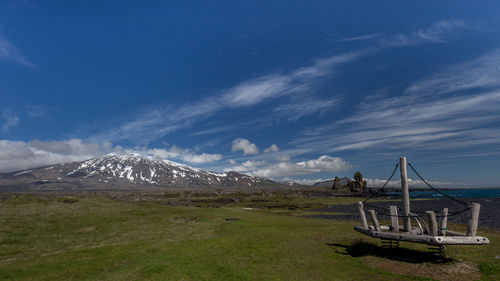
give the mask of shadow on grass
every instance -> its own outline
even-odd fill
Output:
[[[427,262],[436,263],[448,263],[453,261],[453,258],[448,258],[436,252],[430,251],[422,251],[399,247],[395,248],[384,248],[374,243],[362,241],[354,241],[351,245],[347,245],[336,243],[328,243],[325,245],[332,247],[340,247],[345,249],[345,252],[337,251],[337,252],[345,255],[349,255],[353,257],[372,256],[382,257],[387,259],[413,263],[423,263]]]

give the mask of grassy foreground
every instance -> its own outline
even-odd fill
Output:
[[[378,247],[379,241],[359,234],[351,229],[357,222],[333,220],[304,218],[298,211],[253,209],[233,206],[219,208],[175,207],[161,205],[156,203],[115,201],[104,197],[69,200],[23,195],[0,201],[0,279],[5,280],[365,280],[495,280],[500,277],[500,231],[480,231],[480,235],[489,237],[492,243],[487,246],[475,246],[447,247],[447,256],[454,260],[446,262],[436,261],[428,253],[426,246],[402,243],[402,249],[395,253],[387,253]],[[345,199],[330,199],[338,203]]]

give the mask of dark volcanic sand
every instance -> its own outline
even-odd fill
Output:
[[[481,204],[479,219],[479,228],[500,229],[500,198],[474,198],[470,199],[464,198],[460,198],[460,200],[469,203],[473,202]],[[462,210],[464,206],[449,199],[431,199],[427,200],[411,200],[410,207],[412,212],[424,212],[428,210],[435,211],[438,216],[441,212],[442,208],[447,207],[450,213],[454,211]],[[324,214],[308,215],[305,217],[336,219],[359,220],[359,215],[356,203],[349,205],[333,205],[323,208],[311,210],[318,212],[325,212],[346,213],[342,215],[328,215]],[[395,205],[402,209],[402,201],[386,202],[373,202],[369,201],[365,203],[373,206],[386,208],[386,211],[365,205],[365,209],[375,209],[379,219],[388,219],[390,218],[379,213],[388,213],[388,205]],[[470,211],[455,215],[450,215],[447,220],[454,223],[466,224],[470,216]],[[425,219],[425,214],[417,214],[420,216]]]

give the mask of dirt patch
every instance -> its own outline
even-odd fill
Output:
[[[362,261],[365,265],[377,268],[397,274],[425,277],[443,281],[478,280],[481,276],[475,264],[462,262],[454,262],[442,264],[428,263],[423,263],[417,264],[398,261],[387,259],[383,259],[372,256],[362,257]]]
[[[182,220],[186,222],[192,222],[192,221],[196,222],[200,220],[198,217],[190,216],[182,216],[180,217],[175,217],[175,220]]]

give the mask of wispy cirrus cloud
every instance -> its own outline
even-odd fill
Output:
[[[0,59],[2,59],[10,61],[34,68],[37,67],[34,63],[30,62],[22,53],[22,52],[15,47],[13,43],[0,34]]]
[[[271,100],[286,96],[301,94],[306,94],[311,91],[319,80],[330,74],[335,66],[357,59],[373,50],[362,50],[333,56],[317,60],[310,65],[302,67],[286,72],[274,73],[253,78],[221,91],[216,95],[198,102],[190,103],[174,107],[173,106],[155,107],[149,108],[122,121],[116,127],[110,129],[103,133],[92,136],[90,140],[109,141],[117,141],[126,139],[147,142],[178,130],[189,127],[200,120],[211,116],[224,109],[232,109],[252,106],[262,102]]]
[[[329,100],[319,100],[311,97],[306,100],[300,100],[281,105],[273,109],[273,112],[279,117],[285,118],[288,121],[296,121],[301,118],[305,116],[317,113],[321,113],[328,109],[332,108],[337,105],[337,101],[333,98]]]
[[[5,132],[9,131],[10,129],[18,124],[20,120],[19,116],[15,110],[11,108],[6,108],[2,113],[1,118],[3,121],[3,122],[2,130]]]
[[[383,48],[399,46],[409,46],[427,42],[434,43],[444,42],[451,34],[460,29],[469,28],[470,24],[457,20],[443,20],[433,24],[429,27],[406,34],[397,34],[390,36],[386,36],[376,33],[350,38],[341,38],[341,40],[376,40],[374,47],[340,54],[316,60],[309,65],[286,71],[278,71],[246,80],[220,91],[208,98],[195,102],[172,106],[153,106],[123,119],[110,126],[106,131],[92,136],[89,140],[100,141],[111,141],[132,140],[138,143],[146,143],[182,129],[191,127],[198,122],[224,110],[251,107],[266,101],[270,101],[284,97],[293,97],[314,92],[319,82],[326,77],[332,74],[336,67],[351,61],[358,59]],[[273,111],[276,116],[290,122],[296,121],[303,116],[319,112],[335,105],[335,97],[330,100],[323,101],[312,99],[302,103],[297,103],[293,101],[285,102]],[[227,130],[231,127],[221,125],[215,128],[207,128],[200,131],[199,135]]]
[[[420,80],[410,85],[404,92],[408,95],[426,96],[439,94],[458,93],[470,90],[480,90],[495,89],[500,87],[500,48],[473,60],[448,67],[430,76]]]
[[[426,147],[430,142],[438,148],[441,144],[460,145],[471,145],[495,141],[494,138],[483,137],[479,140],[470,134],[479,133],[477,125],[498,120],[491,108],[496,106],[495,102],[489,104],[485,101],[489,99],[497,100],[495,91],[481,92],[475,99],[469,95],[455,93],[442,98],[432,98],[433,94],[425,95],[417,89],[427,87],[426,92],[433,93],[431,80],[440,80],[436,75],[415,82],[404,91],[404,95],[388,98],[384,95],[364,99],[350,116],[333,122],[330,125],[309,129],[304,136],[289,143],[284,150],[273,153],[273,157],[283,157],[277,162],[268,162],[270,155],[247,153],[236,161],[245,163],[244,158],[251,156],[252,161],[266,161],[266,166],[260,162],[261,166],[250,169],[250,162],[245,165],[234,166],[242,171],[276,177],[280,175],[291,176],[299,174],[314,173],[317,169],[307,169],[289,160],[297,156],[309,154],[319,155],[346,150],[360,150],[366,148],[389,148],[393,150],[408,147]],[[470,28],[468,24],[462,21],[445,20],[434,23],[429,27],[406,34],[384,35],[376,33],[356,38],[345,38],[345,41],[374,40],[374,48],[350,52],[317,60],[309,65],[285,71],[280,71],[252,78],[217,92],[216,94],[198,101],[175,106],[153,106],[120,121],[116,127],[90,138],[96,141],[107,141],[134,140],[140,143],[146,143],[177,131],[199,125],[200,121],[226,110],[250,108],[259,104],[279,99],[280,104],[271,109],[268,116],[290,122],[296,121],[303,116],[323,112],[337,105],[338,101],[335,96],[325,100],[321,100],[311,95],[323,79],[334,74],[338,66],[358,59],[384,48],[415,45],[425,43],[443,43],[452,38],[458,30]],[[189,136],[196,136],[218,133],[239,128],[237,124],[220,122],[211,126],[207,125],[202,129]],[[442,75],[443,79],[451,74],[458,76],[463,66],[453,71],[444,69]],[[478,107],[485,107],[488,113],[485,117],[478,114]],[[238,120],[242,122],[258,122],[255,120]],[[475,64],[484,66],[484,61]],[[263,124],[271,123],[258,120]]]
[[[25,111],[28,116],[34,118],[44,117],[54,112],[61,112],[61,110],[57,108],[47,106],[39,105],[26,105],[25,107]]]
[[[432,43],[444,43],[455,35],[458,30],[465,29],[476,29],[476,27],[462,20],[457,20],[443,19],[432,24],[426,28],[420,29],[407,33],[399,33],[388,35],[381,33],[372,33],[355,36],[346,37],[333,34],[326,32],[330,39],[336,42],[371,41],[376,42],[381,47],[388,47],[411,46],[423,43],[431,42]]]
[[[474,148],[476,153],[484,149],[488,149],[487,145],[500,143],[500,74],[498,66],[500,63],[500,50],[496,50],[476,59],[451,66],[411,84],[399,96],[365,100],[352,115],[329,125],[317,127],[306,131],[304,136],[293,142],[296,150],[301,149],[301,153],[318,151],[327,152],[346,150],[377,149],[389,151],[408,150],[430,151],[434,150],[451,151],[455,149]]]
[[[445,19],[434,23],[429,27],[424,29],[420,29],[413,32],[407,34],[401,33],[386,37],[380,37],[378,40],[381,45],[389,47],[396,46],[409,46],[427,42],[440,43],[446,42],[457,30],[464,29],[468,29],[472,28],[470,24],[460,20],[449,20]]]
[[[357,36],[353,36],[347,37],[334,34],[330,32],[325,32],[329,38],[335,42],[345,42],[358,41],[369,40],[378,39],[381,35],[378,33],[373,33],[365,34]]]

